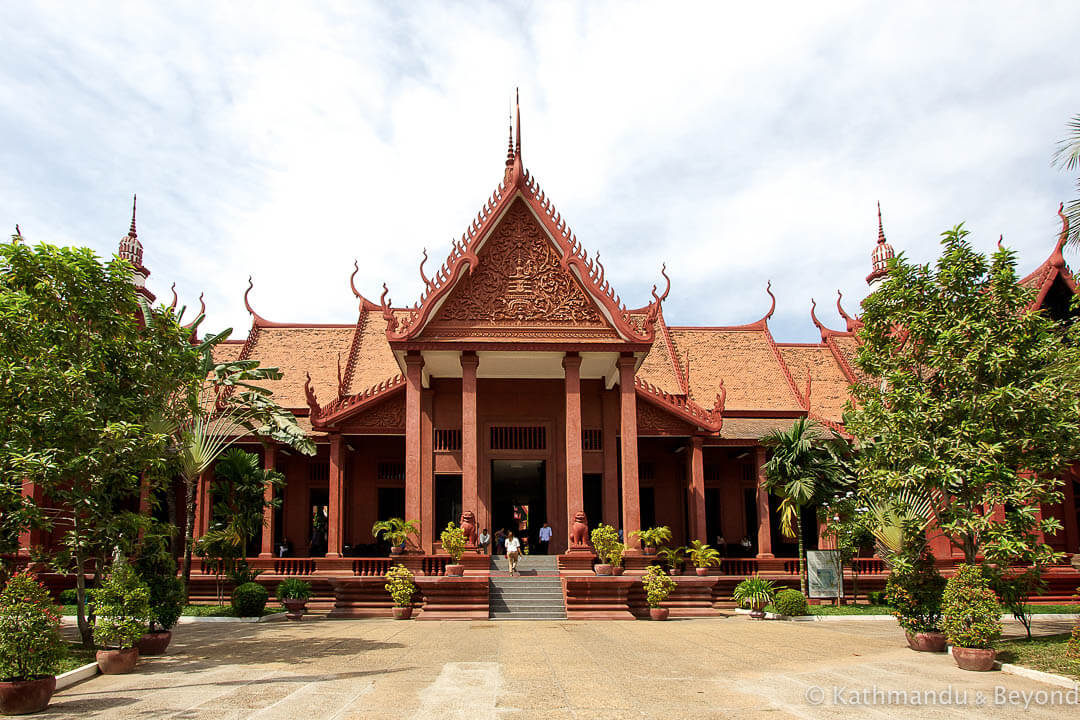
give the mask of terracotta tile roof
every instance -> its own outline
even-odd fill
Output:
[[[858,340],[852,335],[846,335],[836,334],[829,338],[828,343],[832,345],[843,364],[841,367],[845,372],[845,374],[850,373],[853,378],[860,382],[864,382],[869,378],[856,366],[855,359],[859,346]]]
[[[742,439],[756,441],[775,430],[785,431],[791,429],[795,419],[789,418],[725,418],[720,437],[724,439]]]
[[[343,369],[347,360],[354,331],[354,327],[263,327],[258,329],[258,337],[250,357],[259,360],[261,365],[280,368],[284,376],[281,380],[268,382],[263,385],[272,391],[277,402],[285,408],[307,408],[304,386],[307,372],[311,374],[313,388],[322,403],[338,398],[338,384],[337,373],[339,355]]]
[[[353,373],[347,389],[348,394],[359,392],[400,374],[401,370],[392,352],[386,337],[386,321],[380,312],[365,310],[360,320],[361,330],[360,341],[356,348],[356,355]],[[335,395],[326,397],[325,403],[337,396],[335,390]],[[324,397],[320,391],[319,397],[322,402]]]
[[[243,342],[229,342],[218,344],[214,349],[213,355],[216,362],[221,362],[234,361],[239,358],[243,346]]]
[[[843,409],[848,399],[849,381],[839,365],[831,349],[824,345],[786,345],[780,344],[779,348],[784,361],[788,365],[800,394],[805,393],[807,374],[812,378],[810,396],[810,410],[827,419],[839,422],[842,418]]]
[[[684,394],[684,390],[677,374],[677,363],[668,344],[662,319],[658,319],[654,326],[655,333],[653,343],[649,353],[637,371],[637,377],[665,392],[672,394]],[[713,400],[705,398],[701,399],[707,406],[711,406]]]
[[[671,327],[671,334],[676,351],[682,358],[689,354],[690,362],[690,388],[692,397],[703,405],[710,406],[719,390],[721,379],[727,392],[725,409],[752,410],[797,410],[802,409],[789,384],[766,331],[757,329],[747,330],[716,328],[685,328]]]

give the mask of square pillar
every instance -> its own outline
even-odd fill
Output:
[[[420,500],[421,504],[420,525],[420,540],[423,551],[429,553],[433,552],[435,538],[440,535],[442,528],[435,528],[434,513],[435,498],[434,493],[434,421],[433,416],[434,390],[421,388],[420,401],[421,408],[420,431]]]
[[[469,511],[473,512],[477,522],[480,522],[481,512],[478,488],[479,462],[479,451],[477,416],[477,371],[479,359],[475,352],[462,352],[460,360],[462,369],[462,415],[461,419],[462,437],[461,459],[462,463],[462,512]]]
[[[211,483],[213,475],[212,468],[207,468],[199,476],[197,489],[196,508],[195,537],[201,537],[207,533],[212,519],[212,500]]]
[[[1077,524],[1077,509],[1074,485],[1074,476],[1070,473],[1066,473],[1064,477],[1064,499],[1062,505],[1063,522],[1065,542],[1065,552],[1070,553],[1080,553],[1080,535]]]
[[[406,372],[405,429],[406,434],[405,453],[405,519],[421,522],[421,394],[423,359],[419,352],[411,351],[405,357]]]
[[[619,423],[619,413],[618,398],[615,391],[603,390],[602,395],[602,439],[603,447],[602,522],[616,528],[620,525],[618,514],[619,510],[618,498],[619,492],[617,439]]]
[[[640,531],[640,494],[638,472],[638,455],[635,376],[635,360],[632,354],[626,353],[620,357],[617,364],[619,375],[620,419],[622,462],[622,498],[623,502],[622,525],[625,541],[629,544],[632,533]],[[636,548],[628,548],[627,554],[635,554],[639,552]]]
[[[274,549],[273,545],[275,533],[274,520],[274,508],[268,505],[264,505],[263,516],[263,522],[259,558],[274,558]],[[264,447],[263,467],[267,472],[276,470],[277,454],[277,445],[271,442]],[[264,489],[264,502],[271,503],[274,499],[273,486],[267,483]]]
[[[699,540],[704,543],[708,543],[707,532],[703,456],[703,438],[695,436],[691,438],[689,457],[689,493],[690,503],[689,514],[691,539]]]
[[[329,489],[329,510],[326,558],[338,558],[342,556],[343,500],[344,470],[343,439],[340,433],[334,432],[330,436]]]
[[[769,495],[765,487],[765,475],[766,451],[764,447],[759,446],[754,449],[757,480],[757,493],[758,549],[757,558],[773,558],[771,543],[771,531],[769,505]]]
[[[583,460],[581,420],[581,399],[580,376],[581,357],[575,352],[567,352],[563,359],[565,382],[565,446],[566,468],[566,526],[568,533],[574,524],[573,519],[578,512],[583,510]]]
[[[29,528],[19,534],[18,543],[18,555],[28,556],[31,549],[44,545],[45,531],[39,528]],[[43,509],[44,494],[40,486],[28,480],[24,480],[21,485],[21,493],[23,498],[28,499],[39,509]]]

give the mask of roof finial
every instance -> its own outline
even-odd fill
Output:
[[[508,141],[508,146],[506,160],[506,167],[509,168],[513,166],[515,154],[514,149],[513,115],[511,111],[508,115],[508,132],[509,136]]]
[[[137,195],[133,195],[133,204],[132,217],[130,229],[130,235],[133,237],[137,237],[136,226],[136,207]]]
[[[883,245],[886,241],[886,240],[883,228],[881,209],[880,201],[877,201],[877,207],[879,224],[878,243]]]
[[[519,90],[516,86],[515,91],[516,124],[516,134],[515,155],[520,161],[522,152],[521,145],[521,123],[519,97]]]

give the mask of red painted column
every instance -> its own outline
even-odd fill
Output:
[[[421,397],[423,358],[418,352],[412,351],[406,355],[406,381],[405,428],[406,436],[405,459],[405,519],[421,522]]]
[[[200,537],[208,531],[212,518],[212,502],[211,483],[213,472],[212,468],[207,468],[200,475],[198,482],[195,536]]]
[[[329,492],[329,510],[326,557],[331,558],[341,557],[342,546],[344,465],[345,459],[343,453],[343,439],[340,433],[335,432],[330,435]]]
[[[260,554],[259,558],[271,558],[275,555],[273,545],[275,532],[274,521],[274,512],[273,507],[264,507]],[[277,445],[271,442],[264,447],[263,469],[269,471],[275,470],[277,458]],[[267,484],[264,490],[264,498],[265,502],[271,502],[274,498],[272,485]]]
[[[583,499],[583,460],[581,418],[581,397],[580,374],[581,357],[576,353],[565,353],[563,360],[565,380],[565,446],[566,468],[566,526],[568,534],[573,525],[573,519],[577,512],[584,510]]]
[[[619,370],[622,467],[622,491],[623,507],[622,528],[624,532],[624,540],[631,545],[631,534],[640,530],[640,494],[638,472],[638,452],[636,406],[636,394],[634,381],[635,367],[635,360],[632,354],[625,354],[616,362]],[[637,547],[627,549],[627,554],[636,554],[640,552]]]
[[[45,532],[40,529],[28,529],[19,534],[18,554],[28,557],[31,548],[39,547],[44,544]],[[21,488],[21,493],[24,498],[28,498],[40,509],[44,510],[43,506],[44,494],[40,486],[28,480],[23,480]]]
[[[1062,505],[1063,517],[1062,521],[1065,539],[1065,551],[1069,553],[1080,553],[1080,534],[1077,522],[1077,509],[1074,485],[1074,475],[1068,472],[1064,476],[1064,499]]]
[[[766,451],[764,447],[755,447],[755,462],[757,470],[757,506],[758,528],[758,558],[773,558],[771,542],[771,531],[769,507],[769,496],[764,484],[765,478]]]
[[[433,417],[434,389],[421,389],[421,425],[420,442],[421,512],[420,516],[422,549],[429,553],[434,552],[434,540],[441,532],[442,528],[435,528],[434,513],[434,425]]]
[[[477,399],[477,371],[479,359],[475,352],[463,352],[460,359],[462,370],[462,448],[461,452],[462,464],[462,512],[472,511],[479,523],[481,515],[478,488],[479,461],[478,454]]]
[[[603,468],[602,505],[603,522],[613,527],[619,527],[618,506],[618,461],[617,438],[619,419],[618,399],[615,391],[603,390],[602,395],[602,422]]]
[[[689,461],[690,479],[690,492],[691,504],[689,516],[691,526],[692,538],[708,544],[707,531],[703,457],[703,438],[694,436],[691,440]]]

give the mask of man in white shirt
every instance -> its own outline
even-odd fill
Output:
[[[517,575],[517,565],[519,557],[520,546],[520,542],[511,529],[508,533],[505,542],[506,555],[508,560],[510,575]]]
[[[548,554],[549,545],[552,535],[552,529],[546,521],[539,531],[539,544],[540,554],[544,555]]]
[[[481,554],[486,554],[489,542],[490,542],[491,538],[487,528],[484,528],[478,538],[478,543],[477,552]]]

